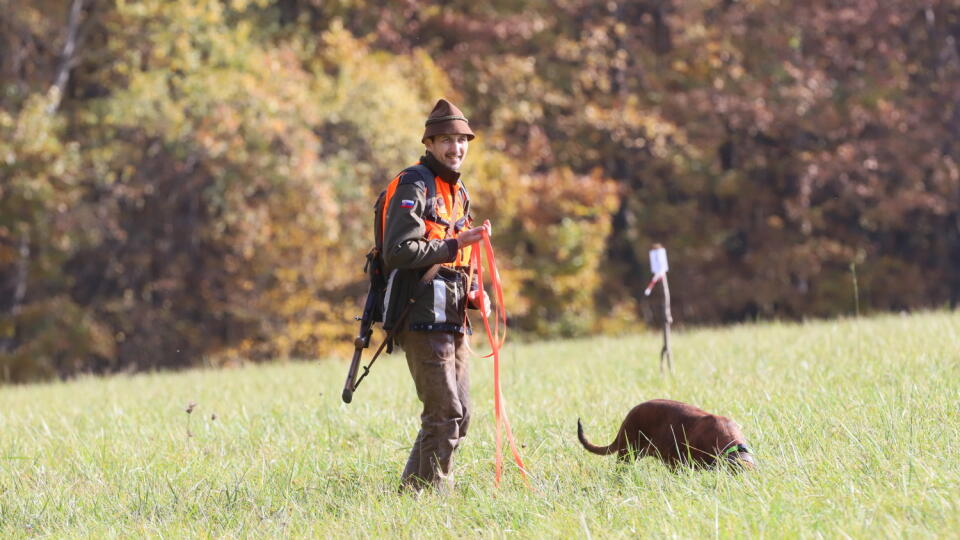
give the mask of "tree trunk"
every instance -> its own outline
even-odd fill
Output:
[[[54,114],[58,109],[69,81],[70,73],[75,64],[77,45],[79,37],[80,21],[82,15],[84,0],[73,0],[69,11],[64,45],[61,54],[60,62],[52,87],[57,89],[56,99],[50,104],[47,113]]]

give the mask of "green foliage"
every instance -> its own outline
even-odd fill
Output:
[[[494,421],[491,365],[488,359],[472,360],[473,420],[455,464],[457,487],[451,498],[398,496],[396,484],[419,423],[419,406],[404,360],[390,357],[378,363],[349,406],[338,400],[346,364],[337,361],[97,378],[0,389],[0,536],[107,537],[508,537],[532,538],[619,537],[941,537],[960,526],[956,510],[960,472],[952,449],[960,445],[960,314],[945,312],[801,324],[763,324],[675,333],[673,377],[660,376],[657,368],[660,337],[652,334],[523,345],[508,341],[502,360],[501,382],[514,432],[538,491],[527,491],[509,459],[501,488],[493,488]],[[757,459],[760,470],[735,476],[722,471],[671,471],[649,458],[624,467],[582,449],[576,439],[576,418],[582,418],[587,438],[608,444],[631,406],[659,396],[685,400],[738,421]]]

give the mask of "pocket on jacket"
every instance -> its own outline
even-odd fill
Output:
[[[462,332],[463,321],[465,314],[465,291],[463,278],[457,273],[451,271],[449,275],[438,274],[424,289],[415,304],[409,326],[410,330]]]
[[[437,277],[433,280],[432,301],[433,321],[436,323],[458,323],[458,319],[456,309],[459,297],[459,287],[457,282]]]

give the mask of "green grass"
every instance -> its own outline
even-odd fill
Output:
[[[472,385],[475,408],[471,431],[457,461],[457,490],[451,497],[396,495],[397,479],[417,428],[419,409],[404,361],[398,354],[379,361],[349,407],[339,401],[346,363],[336,361],[85,379],[64,383],[0,388],[0,538],[42,535],[77,537],[205,536],[226,537],[637,537],[955,537],[960,526],[960,313],[939,313],[792,324],[777,323],[675,332],[675,375],[663,378],[658,371],[659,335],[506,345],[503,386],[513,426],[538,490],[528,493],[511,465],[499,490],[493,487],[493,437],[491,361],[473,360]],[[576,418],[582,416],[589,439],[606,445],[631,406],[658,396],[687,401],[738,420],[760,462],[761,470],[746,474],[685,470],[675,475],[650,458],[627,467],[585,452],[575,440]],[[183,411],[190,402],[198,403],[191,416]]]

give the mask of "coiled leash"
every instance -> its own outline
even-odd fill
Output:
[[[484,358],[493,357],[493,374],[496,433],[495,438],[495,485],[499,486],[503,467],[502,444],[502,435],[505,431],[514,459],[528,488],[532,489],[526,469],[517,447],[510,425],[500,385],[500,371],[499,352],[505,341],[506,335],[506,314],[504,306],[502,286],[489,235],[485,229],[482,233],[481,247],[486,256],[491,281],[497,302],[492,330],[485,305],[480,305],[480,311],[491,350]],[[483,293],[484,289],[481,250],[475,247],[471,252],[470,275],[475,268],[479,287],[481,303],[485,302]]]

